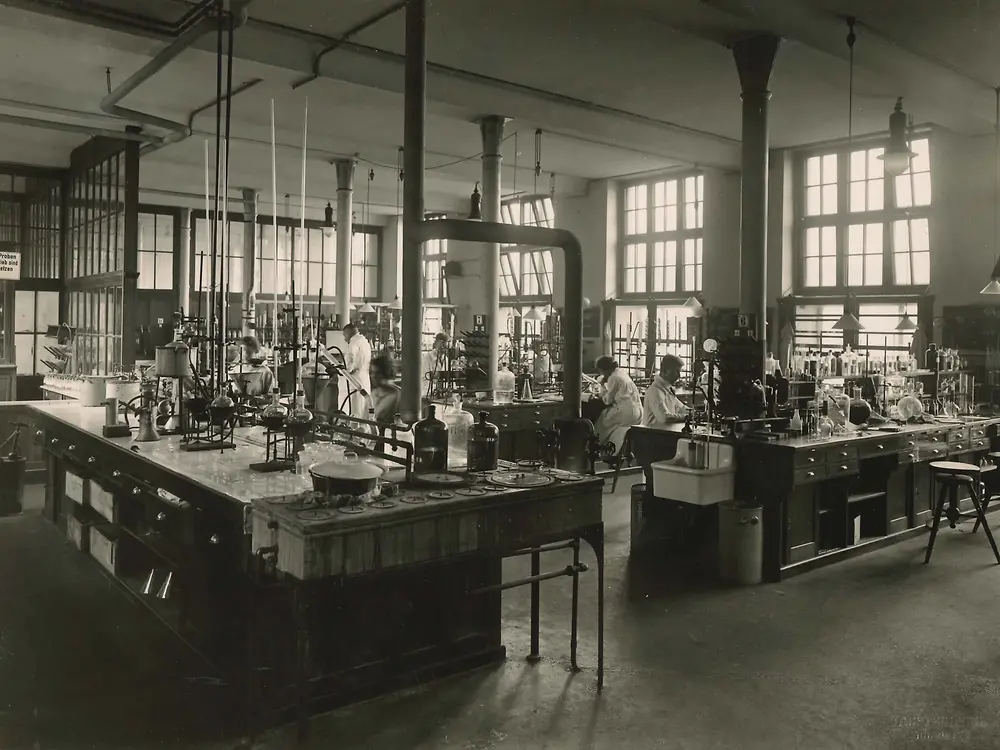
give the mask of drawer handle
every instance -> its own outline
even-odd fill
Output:
[[[75,451],[77,446],[75,444],[71,444],[68,446],[68,450],[71,451]]]
[[[847,458],[849,455],[849,453],[845,452],[841,452],[840,456],[843,458]]]
[[[914,460],[915,460],[915,455],[914,453],[910,453],[909,452],[908,457],[911,461]]]
[[[933,456],[934,455],[938,455],[940,454],[940,450],[936,449],[932,451]]]
[[[849,467],[845,465],[841,465],[841,467],[840,467],[842,471],[846,471],[849,470]]]
[[[915,442],[913,441],[908,441],[907,443],[907,447],[913,447],[915,446]]]
[[[41,430],[37,430],[35,433],[35,437],[39,439],[43,438],[45,433]]]
[[[133,487],[131,493],[133,496],[137,496],[141,494],[141,491],[139,487]]]
[[[112,477],[114,478],[118,478],[121,476],[121,472],[118,470],[113,470],[112,473]]]
[[[53,446],[54,446],[58,445],[60,439],[56,438],[52,438],[49,443]]]
[[[884,446],[880,444],[876,446],[877,450],[881,451],[884,450]]]
[[[219,537],[217,534],[213,534],[209,539],[209,543],[214,545],[219,543]]]
[[[87,460],[88,464],[92,464],[96,462],[96,458],[94,456],[90,456]]]
[[[166,520],[166,515],[165,513],[161,511],[161,512],[157,513],[156,520],[157,521],[162,523],[162,522]]]
[[[815,472],[809,471],[811,472],[807,472],[806,475],[807,478],[811,478],[815,477]]]
[[[808,463],[815,463],[816,458],[810,457],[807,460]]]

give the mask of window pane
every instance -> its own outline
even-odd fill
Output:
[[[821,212],[821,187],[817,186],[807,188],[806,193],[806,215],[811,216],[819,215]]]
[[[364,298],[365,294],[364,273],[363,267],[356,267],[351,268],[351,290],[352,298],[357,299]]]
[[[308,229],[308,261],[322,261],[323,238],[322,231],[317,229]]]
[[[155,272],[154,253],[150,252],[138,252],[138,269],[139,277],[137,283],[138,288],[145,289],[155,289]]]
[[[310,295],[319,295],[322,285],[322,264],[309,262],[307,269],[307,289],[306,293]],[[328,293],[332,295],[333,290],[324,290],[324,298]],[[316,253],[321,254],[321,244]],[[310,251],[313,249],[310,244]]]
[[[837,179],[837,154],[828,154],[823,157],[823,171],[822,180],[823,184],[827,184],[836,183]]]
[[[835,183],[831,185],[824,185],[822,189],[822,212],[824,215],[835,214],[837,211],[837,187]]]
[[[157,252],[155,258],[155,284],[157,289],[164,290],[168,290],[173,289],[173,258],[172,254]]]
[[[805,184],[808,186],[815,186],[821,183],[821,157],[811,157],[806,159],[806,180]]]

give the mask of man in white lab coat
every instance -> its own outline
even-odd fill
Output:
[[[661,359],[660,370],[653,382],[646,391],[643,401],[643,415],[642,424],[648,426],[665,425],[684,421],[690,410],[677,397],[674,389],[683,369],[683,361],[677,356],[668,354]]]
[[[371,390],[370,369],[372,354],[371,345],[364,336],[360,334],[353,323],[347,323],[343,328],[343,334],[348,347],[345,353],[345,368],[363,387],[368,394]],[[361,393],[353,392],[350,398],[349,407],[350,415],[362,419],[368,418],[367,409],[367,400]]]

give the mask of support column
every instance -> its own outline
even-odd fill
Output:
[[[180,221],[178,243],[178,309],[188,316],[192,315],[191,289],[194,270],[191,260],[191,209],[183,207],[180,211]]]
[[[755,315],[755,336],[763,344],[766,340],[767,290],[766,286],[769,134],[768,125],[769,80],[781,38],[769,33],[761,33],[743,39],[732,46],[742,90],[742,146],[740,276],[740,309],[742,313]]]
[[[342,327],[351,321],[351,258],[352,236],[353,187],[356,164],[355,159],[339,159],[334,161],[338,181],[337,198],[336,243],[336,261],[337,267],[335,297],[336,302],[337,324]]]
[[[421,260],[422,244],[417,233],[424,214],[424,188],[427,55],[426,46],[426,0],[414,0],[406,6],[405,19],[404,132],[404,156],[402,278],[402,388],[400,407],[402,417],[407,420],[419,419],[421,412],[421,336],[423,316],[423,280]]]
[[[501,168],[502,162],[501,147],[506,118],[498,115],[491,115],[480,120],[483,150],[482,161],[482,211],[483,221],[497,223],[501,222]],[[488,317],[489,334],[488,389],[491,398],[496,388],[498,370],[500,333],[499,329],[500,309],[499,303],[500,265],[500,244],[487,244],[484,248],[482,271],[485,301],[485,310]]]
[[[242,336],[255,336],[257,315],[256,308],[258,245],[258,230],[257,226],[258,210],[258,190],[246,187],[242,191],[244,226],[244,245],[243,249],[241,310],[242,312]]]

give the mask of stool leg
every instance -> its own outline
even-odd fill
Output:
[[[985,512],[983,504],[980,499],[977,487],[973,486],[970,493],[978,518],[978,522],[981,522],[982,526],[990,544],[998,564],[1000,564],[1000,551],[998,551],[997,546],[985,516]]]
[[[579,573],[577,570],[579,564],[580,550],[580,541],[578,537],[574,542],[573,549],[573,564],[574,572],[572,576],[572,597],[571,630],[571,667],[573,671],[579,671],[577,660],[578,634],[578,615],[579,593]]]
[[[987,494],[985,483],[980,483],[983,516],[986,514],[989,504],[993,498],[993,495]],[[981,520],[978,515],[973,529],[973,533],[977,532],[981,524]]]
[[[925,555],[925,564],[929,563],[941,518],[948,496],[948,486],[941,484],[936,504],[933,522]]]
[[[537,662],[540,658],[539,652],[540,602],[540,585],[538,581],[530,583],[530,652],[527,658],[528,662]],[[531,575],[537,577],[540,573],[540,553],[532,552],[530,557]]]

